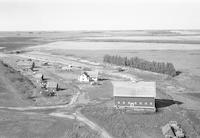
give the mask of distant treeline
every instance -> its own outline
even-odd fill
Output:
[[[139,68],[137,69],[145,70],[158,73],[167,74],[171,76],[176,76],[176,71],[173,64],[172,63],[156,62],[155,61],[151,62],[137,57],[132,57],[130,58],[118,56],[119,55],[113,56],[109,55],[105,55],[103,60],[106,64],[107,63],[113,64],[121,66],[126,66],[134,68]]]

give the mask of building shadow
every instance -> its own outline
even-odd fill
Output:
[[[62,91],[66,90],[66,88],[58,88],[57,91]]]
[[[40,71],[38,70],[40,69],[35,69],[35,68],[31,70],[34,72]]]
[[[43,78],[42,80],[46,82],[51,79],[49,78]]]
[[[155,102],[156,106],[155,104],[156,108],[161,108],[170,106],[175,104],[179,105],[183,103],[181,102],[168,99],[156,99]]]
[[[180,75],[182,72],[180,71],[176,71],[176,76]]]
[[[103,81],[110,80],[108,78],[98,78],[98,81]]]

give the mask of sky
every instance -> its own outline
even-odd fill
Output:
[[[46,31],[55,31],[78,30],[133,30],[156,29],[200,29],[200,0],[0,0],[0,31],[28,31],[32,30],[39,31],[41,30]]]

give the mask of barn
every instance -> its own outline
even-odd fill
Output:
[[[146,82],[142,81],[135,83],[128,81],[114,81],[112,82],[113,86],[113,90],[114,102],[115,107],[120,108],[131,108],[140,110],[140,109],[144,110],[145,109],[150,109],[154,111],[155,111],[155,107],[156,89],[156,83],[154,82]]]

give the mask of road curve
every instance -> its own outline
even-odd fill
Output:
[[[63,112],[50,113],[49,115],[52,116],[71,119],[76,119],[81,122],[82,122],[87,125],[92,129],[95,131],[96,131],[100,134],[102,138],[113,138],[106,130],[95,123],[86,118],[86,117],[79,112],[78,111],[70,115],[68,114],[66,114]]]

